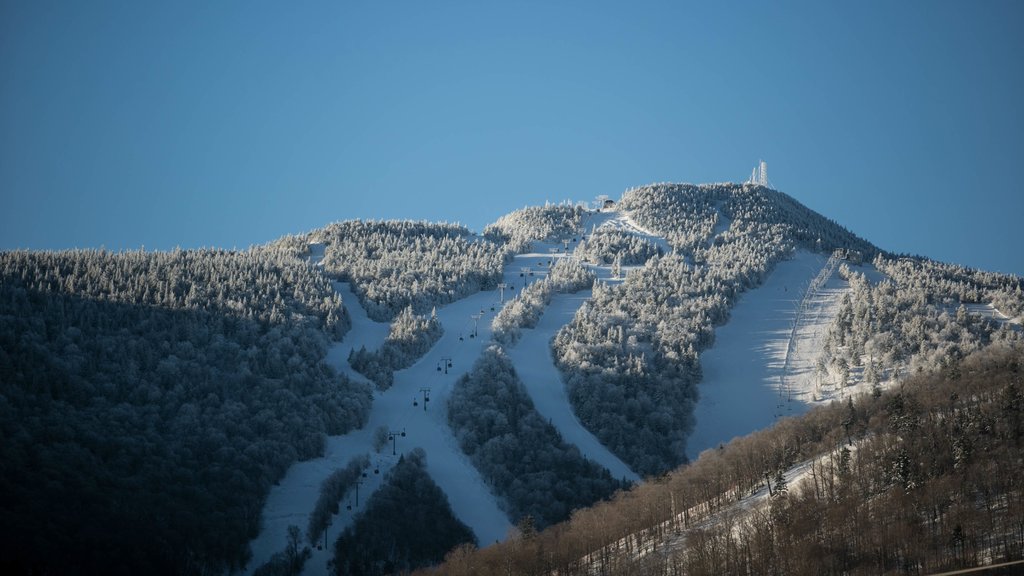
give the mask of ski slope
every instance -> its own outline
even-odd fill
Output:
[[[505,291],[484,291],[436,309],[445,334],[415,365],[395,373],[394,385],[384,393],[376,392],[367,425],[346,435],[327,438],[325,457],[295,464],[269,495],[263,514],[263,529],[252,545],[251,572],[285,546],[288,524],[305,530],[323,479],[358,455],[368,453],[381,474],[368,473],[361,488],[360,504],[335,516],[326,534],[327,549],[315,550],[303,574],[325,574],[333,542],[401,454],[418,447],[426,452],[427,471],[447,496],[456,516],[471,528],[482,546],[507,538],[511,525],[494,494],[459,448],[447,423],[446,406],[455,381],[469,370],[491,340],[491,321],[501,305],[529,282],[543,279],[555,260],[572,256],[572,238],[533,243],[528,253],[516,255],[504,270]],[[849,287],[833,272],[810,293],[804,292],[828,261],[821,255],[800,251],[791,260],[779,263],[760,288],[745,292],[732,311],[730,322],[716,330],[716,344],[701,355],[704,376],[695,413],[697,423],[686,450],[692,460],[702,451],[771,424],[778,417],[805,411],[808,402],[821,401],[813,383],[813,369],[825,330],[835,314],[840,294]],[[595,438],[576,418],[551,353],[550,341],[591,295],[587,292],[555,295],[534,329],[523,329],[517,343],[506,350],[538,412],[588,458],[607,468],[614,477],[636,481],[640,478]],[[326,359],[338,372],[366,381],[346,361],[351,350],[365,346],[369,351],[378,348],[387,336],[389,325],[370,320],[347,283],[336,283],[353,325],[343,340],[330,348]],[[666,252],[672,250],[667,241],[636,224],[625,212],[611,211],[590,214],[584,224],[589,230],[614,229],[643,237]],[[391,443],[379,454],[373,452],[373,434],[379,427],[395,434],[395,455]],[[615,282],[609,266],[588,266],[602,281]],[[728,230],[729,220],[721,218],[708,242]],[[324,255],[322,246],[311,245],[311,261],[315,263]]]
[[[573,411],[560,373],[554,363],[550,343],[557,331],[570,321],[581,305],[590,298],[590,290],[573,294],[556,294],[535,328],[522,330],[520,340],[506,351],[538,412],[556,428],[566,442],[576,445],[584,456],[607,468],[613,477],[633,481],[640,480],[639,476],[610,451],[588,430],[581,423]]]
[[[324,457],[294,464],[279,484],[272,488],[263,512],[263,525],[260,535],[250,544],[254,556],[248,568],[253,571],[286,546],[287,526],[295,524],[304,532],[319,493],[320,484],[333,471],[346,465],[350,459],[360,454],[369,453],[374,462],[380,461],[380,474],[362,488],[361,494],[367,498],[401,454],[418,447],[427,453],[427,470],[447,496],[456,516],[470,527],[482,545],[504,539],[512,525],[477,471],[458,447],[447,424],[445,409],[454,381],[470,368],[490,338],[490,320],[479,321],[479,336],[471,339],[474,313],[488,312],[498,296],[494,291],[482,292],[438,309],[438,317],[446,332],[429,352],[414,365],[395,373],[394,385],[385,392],[376,392],[367,425],[346,435],[328,437]],[[353,320],[353,329],[329,351],[328,358],[337,370],[349,373],[347,355],[353,343],[381,341],[380,332],[387,332],[387,325],[371,322],[355,297],[343,300]],[[379,455],[373,451],[373,434],[380,426],[396,434],[394,456],[390,444]],[[304,574],[325,574],[329,550],[314,550],[314,557],[307,563]],[[352,514],[344,511],[335,517],[329,530],[335,536],[352,521]],[[452,368],[447,371],[437,369],[441,357],[451,358]],[[423,403],[423,388],[429,388],[430,402]]]
[[[715,331],[715,345],[701,354],[703,379],[699,386],[700,398],[695,410],[696,426],[688,441],[687,456],[693,461],[701,452],[770,425],[780,417],[795,415],[806,411],[810,403],[822,400],[816,397],[813,370],[827,328],[834,318],[841,294],[849,285],[834,272],[829,275],[822,288],[808,298],[799,324],[793,329],[807,288],[829,261],[825,256],[800,250],[789,260],[778,263],[761,287],[745,292],[733,308],[728,322]]]

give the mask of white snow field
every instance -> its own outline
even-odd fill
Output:
[[[817,290],[807,295],[807,288],[829,262],[824,255],[798,250],[792,259],[779,263],[760,287],[743,293],[731,312],[729,322],[715,330],[715,344],[701,354],[703,378],[699,386],[700,399],[695,410],[696,426],[687,443],[687,456],[693,461],[705,450],[719,446],[734,438],[768,426],[780,417],[801,414],[813,403],[832,399],[828,392],[817,389],[814,379],[814,364],[821,350],[825,334],[835,315],[841,295],[849,287],[833,268]]]

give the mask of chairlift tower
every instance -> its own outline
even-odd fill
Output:
[[[478,334],[478,322],[482,317],[484,313],[475,313],[471,315],[474,321],[474,327],[473,332],[471,336],[475,338]]]
[[[504,299],[504,290],[509,287],[506,283],[502,282],[497,285],[497,287],[500,292],[500,303],[502,303],[503,305]]]
[[[422,394],[423,400],[423,409],[426,413],[427,407],[427,403],[430,401],[429,394],[431,390],[429,387],[419,388]],[[414,398],[413,405],[416,406],[419,404],[416,398]]]
[[[390,431],[387,438],[393,442],[393,456],[397,454],[397,440],[399,436],[404,437],[407,435],[404,429],[400,432],[396,431]]]

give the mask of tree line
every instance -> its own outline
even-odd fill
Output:
[[[195,250],[164,253],[87,251],[0,253],[0,437],[0,516],[0,556],[7,573],[49,571],[62,573],[183,574],[240,569],[248,560],[248,542],[258,531],[262,506],[271,487],[294,461],[320,455],[326,434],[341,434],[364,424],[371,400],[369,388],[337,374],[323,362],[329,342],[348,325],[340,300],[327,281],[304,263],[273,251],[257,249],[248,251]]]
[[[415,313],[426,313],[433,307],[449,303],[485,289],[492,289],[500,282],[503,264],[510,255],[504,247],[492,241],[476,237],[462,225],[409,221],[356,221],[336,222],[305,234],[284,237],[273,244],[274,249],[285,251],[295,257],[304,258],[310,255],[309,243],[325,244],[324,256],[320,264],[329,276],[352,283],[353,290],[372,319],[379,321],[389,321],[406,307],[411,305]]]
[[[457,381],[448,403],[448,422],[461,448],[501,500],[505,511],[516,522],[529,517],[536,526],[542,527],[566,519],[573,510],[606,498],[629,484],[612,478],[607,470],[582,456],[577,447],[567,444],[554,427],[539,415],[508,358],[498,346],[490,346],[469,372]]]

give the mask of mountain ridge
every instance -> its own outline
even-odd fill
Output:
[[[220,314],[256,317],[255,331],[266,336],[299,329],[321,342],[310,357],[274,355],[263,363],[273,381],[304,362],[361,394],[359,381],[346,378],[351,307],[361,307],[387,333],[384,322],[407,314],[399,333],[413,336],[430,325],[407,316],[438,314],[443,332],[430,338],[418,358],[391,366],[396,384],[373,394],[371,405],[354,414],[352,447],[332,436],[320,441],[338,465],[319,458],[286,474],[270,471],[281,487],[269,487],[269,503],[295,481],[315,492],[316,480],[362,452],[378,453],[375,469],[384,474],[392,466],[383,445],[427,443],[425,465],[457,514],[519,509],[538,491],[505,483],[506,467],[492,456],[486,466],[463,455],[444,415],[461,374],[471,370],[493,334],[519,334],[496,344],[514,348],[517,339],[552,339],[550,365],[566,384],[564,400],[542,394],[532,381],[521,385],[528,399],[517,411],[493,416],[513,423],[541,410],[562,415],[553,427],[592,435],[637,473],[658,474],[684,462],[702,377],[701,352],[714,346],[717,329],[729,321],[736,302],[757,291],[780,263],[799,253],[833,254],[839,248],[848,259],[840,281],[855,286],[834,313],[843,320],[830,334],[825,370],[835,391],[889,376],[915,358],[933,364],[964,355],[987,342],[1019,339],[1019,321],[978,318],[965,306],[987,300],[1015,318],[1023,312],[1020,278],[894,257],[777,191],[755,186],[661,184],[629,189],[613,209],[595,211],[575,204],[539,207],[512,212],[475,235],[463,226],[406,221],[342,222],[241,252],[238,261],[279,262],[280,273],[261,272],[247,283],[236,281],[232,252],[134,253],[101,255],[94,251],[46,253],[3,252],[3,381],[20,391],[4,404],[10,427],[31,402],[55,402],[52,392],[31,387],[25,335],[32,333],[52,370],[77,382],[95,377],[95,366],[67,363],[70,322],[53,312],[84,291],[92,298],[175,308],[197,305]],[[260,531],[258,561],[250,561],[237,542],[203,552],[178,570],[198,565],[253,569],[283,547],[290,516],[281,515],[271,538],[267,516],[252,512],[232,522],[236,534]],[[157,393],[124,395],[124,409],[147,415],[175,379],[160,381],[147,360],[137,378]],[[905,350],[900,357],[863,359],[882,343],[873,333],[898,343],[923,329],[944,335]],[[474,531],[502,538],[519,518],[497,517],[467,522]],[[546,455],[551,440],[504,435],[509,450]],[[215,447],[224,432],[211,429],[198,470],[223,467]],[[330,554],[313,540],[306,574],[322,571]],[[570,322],[536,331],[538,315],[553,313],[551,301]],[[856,279],[861,258],[887,276],[875,284]],[[210,403],[230,407],[241,390],[221,387]],[[540,482],[558,459],[574,458],[569,450],[530,470]],[[473,470],[478,465],[485,479],[454,482],[449,470]],[[359,302],[342,302],[330,281],[345,281]],[[8,428],[9,438],[43,438],[37,428]],[[864,324],[862,310],[874,307],[887,326]],[[497,442],[500,429],[465,435],[479,442]],[[899,316],[903,301],[914,302],[918,291],[926,295],[911,315]],[[491,493],[487,507],[461,500],[469,493]],[[343,513],[332,518],[333,536],[353,518]],[[288,385],[301,403],[307,384],[301,378]],[[576,292],[597,279],[592,291],[570,301],[558,295]],[[28,543],[10,557],[38,561]],[[40,333],[37,322],[15,324],[11,318],[37,318],[52,327]],[[176,378],[199,390],[206,386],[183,371]],[[105,277],[129,260],[138,272]],[[245,498],[268,501],[265,488],[253,487]],[[541,376],[522,365],[513,367],[526,380]],[[225,270],[221,277],[198,274],[190,268]],[[114,459],[96,464],[111,470],[125,465]],[[7,448],[15,463],[27,462],[25,454]],[[218,328],[221,338],[231,338],[231,323]],[[181,329],[173,336],[186,343],[193,335]],[[261,296],[250,305],[244,295],[248,289]],[[556,481],[571,484],[586,481],[578,475]],[[172,418],[177,408],[170,400],[164,409]],[[25,537],[12,533],[10,542],[26,543]],[[317,310],[318,321],[306,321],[310,310]],[[130,518],[116,516],[114,522],[132,525]],[[193,354],[191,362],[213,362]]]

